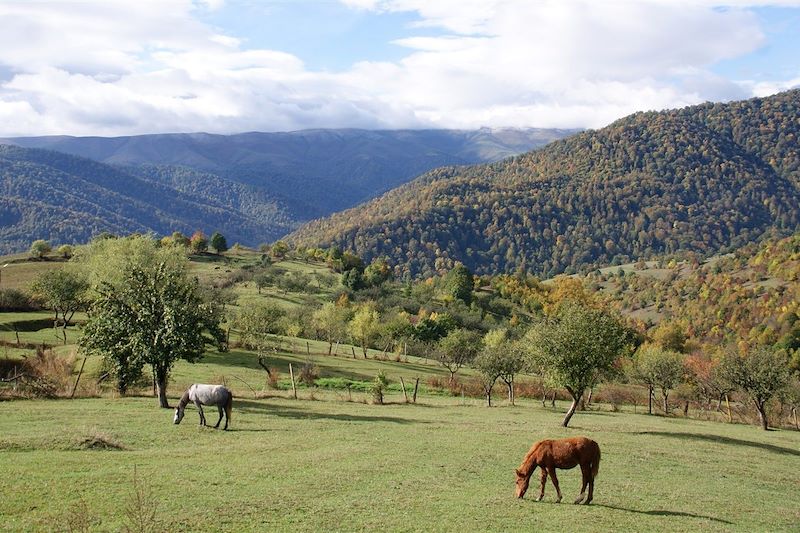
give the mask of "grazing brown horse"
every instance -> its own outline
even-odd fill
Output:
[[[587,484],[589,492],[584,503],[589,504],[593,498],[594,480],[598,473],[601,455],[599,445],[594,441],[585,437],[573,437],[556,440],[542,440],[535,443],[528,452],[516,472],[516,496],[521,499],[528,489],[530,478],[538,465],[541,469],[540,478],[541,484],[540,493],[536,501],[541,501],[544,495],[545,486],[548,473],[557,492],[557,504],[562,498],[555,469],[570,469],[580,464],[582,475],[582,483],[580,495],[573,503],[578,504],[584,500]]]

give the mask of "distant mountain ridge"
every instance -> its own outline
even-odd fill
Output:
[[[334,245],[353,250],[367,260],[384,255],[402,272],[426,276],[460,261],[478,273],[512,272],[520,268],[544,276],[590,269],[600,265],[626,263],[636,259],[684,251],[715,253],[751,242],[769,233],[787,234],[798,228],[800,195],[800,89],[769,97],[725,104],[705,104],[677,110],[633,114],[597,131],[588,131],[551,143],[545,147],[498,163],[436,169],[366,204],[308,224],[289,237],[293,243],[309,246]]]
[[[189,233],[199,228],[224,228],[231,242],[255,242],[265,235],[276,238],[293,225],[277,207],[271,218],[255,216],[228,198],[213,198],[189,192],[128,173],[122,169],[87,159],[48,150],[28,149],[0,144],[0,254],[27,249],[33,239],[43,238],[54,243],[80,243],[103,231],[119,234],[151,231],[162,235],[177,231]],[[239,184],[230,184],[235,191]]]
[[[24,248],[33,239],[43,237],[63,242],[84,241],[89,231],[161,231],[185,228],[222,231],[230,239],[251,245],[272,241],[297,228],[303,222],[357,205],[439,166],[498,160],[539,146],[577,131],[549,129],[484,129],[476,130],[312,130],[284,133],[251,133],[219,135],[201,133],[145,135],[113,138],[54,136],[0,139],[0,144],[17,146],[17,152],[6,147],[0,155],[5,161],[3,177],[7,194],[0,210],[0,251],[14,251]],[[119,212],[133,215],[133,211],[104,209],[99,201],[89,205],[77,201],[88,184],[106,189],[87,195],[99,199],[115,193],[120,199],[159,196],[164,203],[140,211],[141,218],[120,219]],[[72,228],[34,223],[43,216],[31,214],[34,205],[41,205],[37,212],[56,209],[55,191],[60,189]],[[15,176],[30,185],[33,174],[43,178],[23,195]],[[209,208],[230,211],[230,220],[208,214]],[[25,157],[30,157],[31,169],[22,169]],[[24,149],[50,150],[49,155]],[[143,186],[159,192],[144,193]],[[56,151],[74,158],[55,156]],[[128,192],[128,184],[139,189]]]

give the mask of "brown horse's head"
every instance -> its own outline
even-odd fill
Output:
[[[515,470],[516,478],[516,498],[523,498],[528,488],[531,475],[536,466],[535,464],[529,473],[522,472],[518,469]]]

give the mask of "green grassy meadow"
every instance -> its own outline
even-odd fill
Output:
[[[116,397],[109,382],[96,386],[102,360],[89,356],[79,391],[80,400],[0,400],[0,531],[134,531],[130,509],[151,510],[154,515],[145,521],[155,531],[720,531],[800,531],[800,432],[785,430],[764,432],[752,426],[610,411],[604,404],[576,414],[569,429],[559,426],[566,405],[545,409],[539,401],[521,400],[513,407],[495,397],[500,407],[486,408],[482,400],[435,394],[425,384],[429,377],[447,378],[447,372],[433,361],[370,350],[366,361],[358,348],[340,344],[335,356],[327,356],[328,343],[286,337],[266,363],[280,372],[279,390],[266,388],[266,375],[253,352],[235,348],[225,354],[210,350],[198,364],[177,363],[169,387],[172,404],[188,385],[199,382],[226,383],[236,395],[230,432],[198,427],[197,411],[191,405],[181,426],[172,425],[172,411],[159,409],[154,397]],[[586,434],[600,443],[603,456],[592,506],[572,506],[580,484],[580,470],[558,471],[564,502],[555,505],[555,489],[548,483],[544,502],[533,501],[538,475],[524,500],[514,498],[514,470],[534,440]],[[21,343],[48,343],[73,360],[73,380],[83,359],[75,354],[80,326],[67,328],[68,346],[50,325],[51,313],[0,313],[1,357],[15,359],[32,352],[14,347],[18,331]],[[331,299],[335,286],[308,296],[267,288],[259,296],[253,281],[235,285],[241,306],[257,300],[275,302],[288,308]],[[260,261],[256,253],[196,257],[191,269],[205,284],[222,280],[234,269]],[[301,387],[296,401],[289,390],[289,362],[298,376],[304,363],[316,365],[322,383],[348,379],[361,385],[351,390]],[[29,262],[3,270],[2,286],[26,287],[38,269],[64,263]],[[391,382],[386,405],[372,405],[364,387],[382,370]],[[405,404],[398,385],[401,376],[410,390],[416,378],[421,378],[419,403]],[[324,267],[286,260],[278,266],[311,274],[327,272]],[[214,424],[217,410],[210,408],[206,417]],[[137,392],[148,393],[146,377]],[[460,377],[473,375],[473,370],[461,369]]]
[[[0,402],[0,493],[0,520],[7,531],[62,530],[79,519],[98,531],[118,531],[127,524],[124,509],[133,502],[135,468],[147,506],[154,505],[158,529],[174,531],[328,531],[332,530],[451,531],[565,530],[574,531],[796,531],[800,513],[796,504],[800,491],[800,433],[788,431],[762,432],[753,427],[599,411],[577,413],[570,430],[559,427],[561,413],[530,404],[487,408],[478,401],[425,397],[419,405],[401,404],[396,393],[385,406],[343,401],[336,393],[321,394],[316,401],[279,396],[254,401],[238,389],[230,432],[198,427],[196,412],[191,408],[181,426],[172,425],[172,411],[158,409],[153,398],[103,399]],[[555,491],[548,485],[544,502],[513,498],[513,472],[532,442],[538,439],[584,434],[600,442],[603,454],[593,505],[576,506],[569,503],[579,492],[580,470],[558,471],[565,502],[554,504]],[[125,448],[120,450],[86,449],[80,441],[99,434]]]

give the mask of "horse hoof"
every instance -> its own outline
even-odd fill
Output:
[[[535,501],[539,502],[542,501],[543,497],[544,496],[540,496],[538,497],[537,497]]]
[[[559,498],[555,500],[555,503],[559,503],[561,502],[561,498]]]

